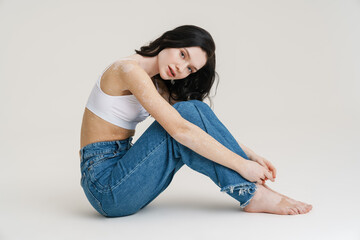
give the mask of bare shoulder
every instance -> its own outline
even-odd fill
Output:
[[[111,70],[115,73],[111,74],[117,76],[116,84],[113,84],[112,86],[121,84],[123,91],[127,92],[127,94],[131,94],[131,92],[124,88],[123,83],[122,85],[123,78],[130,78],[133,76],[136,78],[135,76],[140,76],[144,74],[144,70],[139,66],[137,61],[133,60],[119,60],[115,62],[114,62],[112,66],[111,65]],[[178,102],[180,102],[170,98],[170,94],[168,89],[164,81],[158,80],[154,80],[157,82],[159,89],[158,93],[168,102],[172,105]],[[146,76],[149,76],[146,74],[145,72]]]
[[[121,82],[127,90],[130,90],[132,94],[132,91],[128,88],[135,84],[139,84],[141,82],[140,81],[144,84],[148,83],[148,79],[152,80],[150,78],[147,74],[143,68],[139,65],[137,61],[133,60],[121,60],[123,59],[116,61],[112,64],[111,68],[111,72],[112,78],[116,79],[116,81]]]
[[[117,72],[121,74],[124,74],[129,73],[129,74],[134,71],[138,71],[142,69],[141,68],[136,60],[122,59],[115,61],[112,65],[112,71]]]
[[[109,95],[114,96],[130,95],[131,93],[126,87],[122,80],[120,74],[118,73],[123,72],[125,72],[129,70],[129,68],[134,67],[132,63],[136,63],[135,61],[127,60],[118,60],[114,62],[109,66],[109,67],[103,74],[101,78],[100,87],[102,91]]]
[[[157,90],[152,80],[142,67],[135,61],[128,60],[130,61],[121,61],[114,63],[114,70],[118,79],[123,83],[125,88],[129,90],[136,98],[145,109],[161,126],[172,136],[181,132],[186,128],[186,120],[182,118],[178,111],[169,104]]]

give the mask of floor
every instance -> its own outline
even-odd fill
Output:
[[[79,184],[80,177],[76,153],[66,141],[66,137],[62,135],[59,141],[51,143],[44,141],[41,147],[32,150],[35,145],[24,145],[21,151],[6,149],[14,154],[7,156],[12,162],[1,169],[0,228],[0,240],[19,239],[112,239],[141,239],[145,238],[156,239],[216,239],[222,237],[241,237],[251,239],[359,239],[360,208],[358,203],[360,199],[359,188],[355,187],[358,181],[359,162],[357,153],[352,152],[341,153],[341,147],[330,152],[307,152],[306,158],[301,154],[293,154],[291,149],[280,154],[268,150],[268,155],[278,155],[277,161],[273,161],[279,173],[276,182],[267,184],[273,189],[286,195],[313,205],[313,210],[305,215],[283,216],[261,213],[248,213],[241,211],[236,201],[220,191],[206,176],[198,174],[186,166],[179,170],[169,187],[156,199],[141,211],[131,216],[120,218],[105,218],[98,214],[89,204]],[[61,152],[55,153],[43,149],[53,149],[61,145],[70,147]],[[291,154],[291,163],[286,162]]]

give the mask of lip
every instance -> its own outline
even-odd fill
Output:
[[[168,70],[168,75],[172,77],[174,77],[176,76],[172,74],[171,71],[175,72],[172,70],[173,69],[169,67]],[[171,70],[170,71],[170,69],[171,69]]]

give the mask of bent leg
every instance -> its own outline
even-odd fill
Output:
[[[158,122],[153,123],[127,152],[116,164],[111,173],[109,180],[109,187],[102,191],[102,205],[104,210],[108,216],[123,216],[133,214],[148,204],[168,186],[177,170],[185,163],[188,167],[207,176],[225,192],[235,199],[240,202],[241,208],[246,206],[256,190],[256,185],[248,181],[236,172],[230,169],[205,158],[183,145],[179,143],[166,132]],[[201,128],[229,149],[247,159],[249,159],[234,138],[226,128],[219,120],[211,109],[207,104],[197,100],[174,103],[173,107],[187,120]]]
[[[240,174],[233,170],[207,159],[175,141],[177,148],[182,149],[182,153],[187,153],[181,155],[181,158],[184,163],[194,170],[202,173],[207,176],[225,192],[240,202],[242,208],[246,206],[256,190],[256,185],[242,177]],[[248,160],[250,159],[241,148],[236,140],[224,125],[220,121],[212,110],[206,103],[196,100],[192,100],[185,102],[180,102],[173,106],[178,110],[182,117],[196,125],[206,132],[223,145],[235,153]]]

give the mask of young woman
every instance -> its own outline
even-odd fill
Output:
[[[309,212],[313,206],[289,198],[272,190],[264,184],[267,179],[274,181],[276,174],[276,169],[271,163],[248,148],[238,143],[216,116],[209,106],[202,101],[208,96],[215,79],[215,44],[210,34],[202,28],[191,25],[185,25],[166,32],[148,45],[135,50],[136,54],[117,60],[105,69],[98,79],[89,97],[84,113],[81,131],[81,185],[91,205],[101,214],[108,217],[128,216],[135,213],[146,206],[167,188],[176,172],[185,164],[192,169],[209,177],[221,190],[238,201],[243,209],[248,212],[263,212],[279,214],[301,214]],[[151,125],[136,142],[132,143],[136,125],[150,115],[156,120]]]

